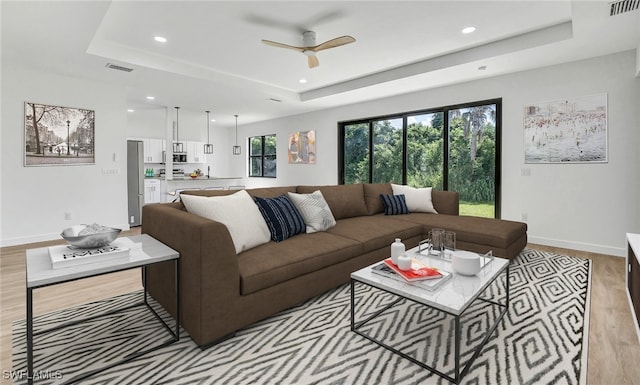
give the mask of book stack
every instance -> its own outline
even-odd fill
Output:
[[[410,270],[401,270],[388,258],[373,267],[371,272],[401,281],[413,283],[428,290],[434,290],[438,288],[451,277],[449,272],[425,265],[413,257]]]
[[[90,249],[86,249],[72,248],[66,245],[54,246],[49,247],[49,254],[53,269],[57,269],[92,263],[118,259],[125,259],[129,258],[129,248],[118,245],[111,245],[100,248]]]

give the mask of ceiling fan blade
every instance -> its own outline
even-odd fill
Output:
[[[262,43],[272,46],[282,48],[291,49],[297,51],[302,52],[306,49],[303,47],[298,47],[285,44],[268,40],[261,39]]]
[[[348,36],[344,36],[336,38],[335,38],[320,44],[314,47],[310,48],[312,50],[317,52],[318,51],[322,50],[336,47],[352,43],[356,41],[354,37]]]
[[[315,68],[315,67],[319,66],[319,62],[316,56],[315,55],[312,55],[308,56],[308,62],[309,68]]]

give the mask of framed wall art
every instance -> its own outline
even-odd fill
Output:
[[[587,163],[598,162],[603,163],[608,161],[607,93],[599,94],[524,105],[524,143],[525,163]]]
[[[290,134],[288,142],[288,163],[295,164],[315,164],[316,160],[316,141],[314,129],[309,131],[301,131]]]
[[[57,106],[25,102],[24,107],[25,124],[24,161],[24,166],[43,166],[95,164],[95,111],[87,109]]]

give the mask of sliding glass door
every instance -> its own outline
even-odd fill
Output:
[[[460,209],[462,214],[489,217],[495,216],[496,187],[496,104],[485,104],[476,106],[449,110],[448,115],[448,141],[449,145],[448,158],[448,190],[459,192],[461,204]]]
[[[340,153],[343,157],[341,164],[344,184],[370,183],[370,134],[369,123],[355,123],[342,125],[342,145],[343,149]]]
[[[401,184],[403,180],[403,122],[401,118],[373,121],[373,158],[372,179],[373,183],[382,183],[389,182]]]
[[[501,100],[496,99],[416,112],[398,114],[390,117],[372,118],[354,122],[339,123],[340,140],[339,159],[340,183],[392,183],[405,184],[415,187],[432,187],[439,190],[457,191],[460,195],[460,214],[499,218],[500,152],[500,122]]]
[[[406,184],[415,187],[423,187],[428,186],[439,190],[443,189],[444,183],[443,176],[444,157],[443,112],[434,113],[411,115],[407,116],[407,147]]]

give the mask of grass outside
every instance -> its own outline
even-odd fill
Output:
[[[459,211],[460,215],[471,216],[476,216],[483,217],[494,218],[494,204],[490,203],[464,202],[462,200],[459,204]]]

